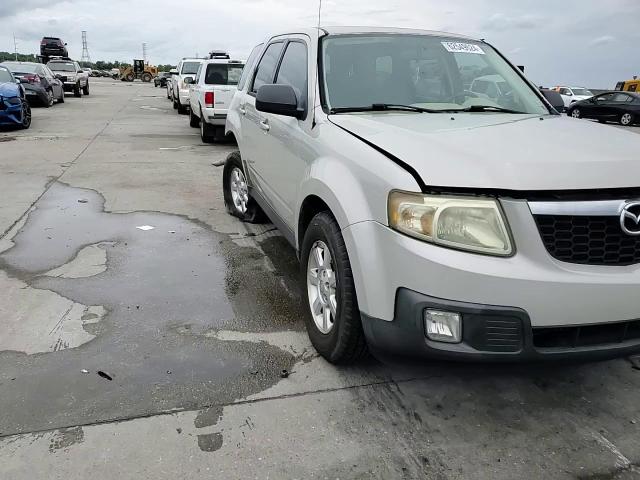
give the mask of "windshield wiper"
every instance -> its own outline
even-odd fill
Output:
[[[459,109],[447,109],[446,112],[478,112],[493,111],[505,113],[519,114],[523,114],[527,112],[523,112],[492,105],[471,105],[471,106]]]
[[[341,113],[368,112],[369,111],[409,111],[423,113],[435,113],[440,111],[408,105],[394,104],[376,103],[369,106],[355,107],[337,107],[330,110],[330,114]]]

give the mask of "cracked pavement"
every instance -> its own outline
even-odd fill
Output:
[[[479,365],[371,360],[354,367],[333,367],[317,356],[304,331],[296,254],[271,225],[244,225],[226,214],[222,200],[220,163],[235,146],[201,144],[198,134],[153,85],[93,79],[91,96],[46,109],[34,109],[34,124],[29,131],[0,131],[0,179],[0,479],[112,479],[270,478],[277,479],[461,478],[640,479],[640,375],[637,360],[623,359],[591,364]]]

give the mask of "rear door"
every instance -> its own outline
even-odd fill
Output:
[[[243,142],[244,146],[242,154],[251,178],[252,186],[270,203],[269,194],[264,190],[267,188],[263,177],[270,161],[269,155],[263,150],[266,133],[265,115],[255,109],[255,98],[258,88],[263,85],[273,83],[277,66],[279,62],[284,44],[284,40],[274,40],[266,47],[258,63],[249,85],[248,92],[241,107],[242,116],[241,121]]]

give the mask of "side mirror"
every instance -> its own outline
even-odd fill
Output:
[[[185,77],[184,79],[184,83],[187,84],[192,84],[194,80],[192,77]]]
[[[14,80],[16,84],[21,84],[21,80],[20,79],[16,79]]]
[[[298,106],[298,102],[296,94],[294,90],[290,85],[276,84],[268,84],[260,87],[257,92],[256,101],[256,109],[263,112],[292,117],[302,119],[306,112]]]

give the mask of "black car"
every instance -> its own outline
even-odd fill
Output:
[[[26,97],[31,105],[36,103],[46,107],[52,106],[55,102],[64,103],[64,91],[63,84],[47,66],[42,64],[29,62],[18,62],[8,61],[1,64],[6,67],[13,73],[14,77],[20,81],[25,91]]]
[[[41,41],[40,50],[41,55],[45,57],[58,56],[67,57],[68,55],[67,44],[63,42],[60,38],[56,37],[43,37]]]
[[[171,77],[171,73],[169,72],[159,72],[159,73],[154,79],[154,86],[157,87],[166,87],[167,80]]]
[[[609,121],[617,122],[624,126],[629,126],[640,121],[640,94],[632,92],[607,92],[572,104],[568,109],[567,114],[575,118],[589,118],[596,119],[603,124]]]

